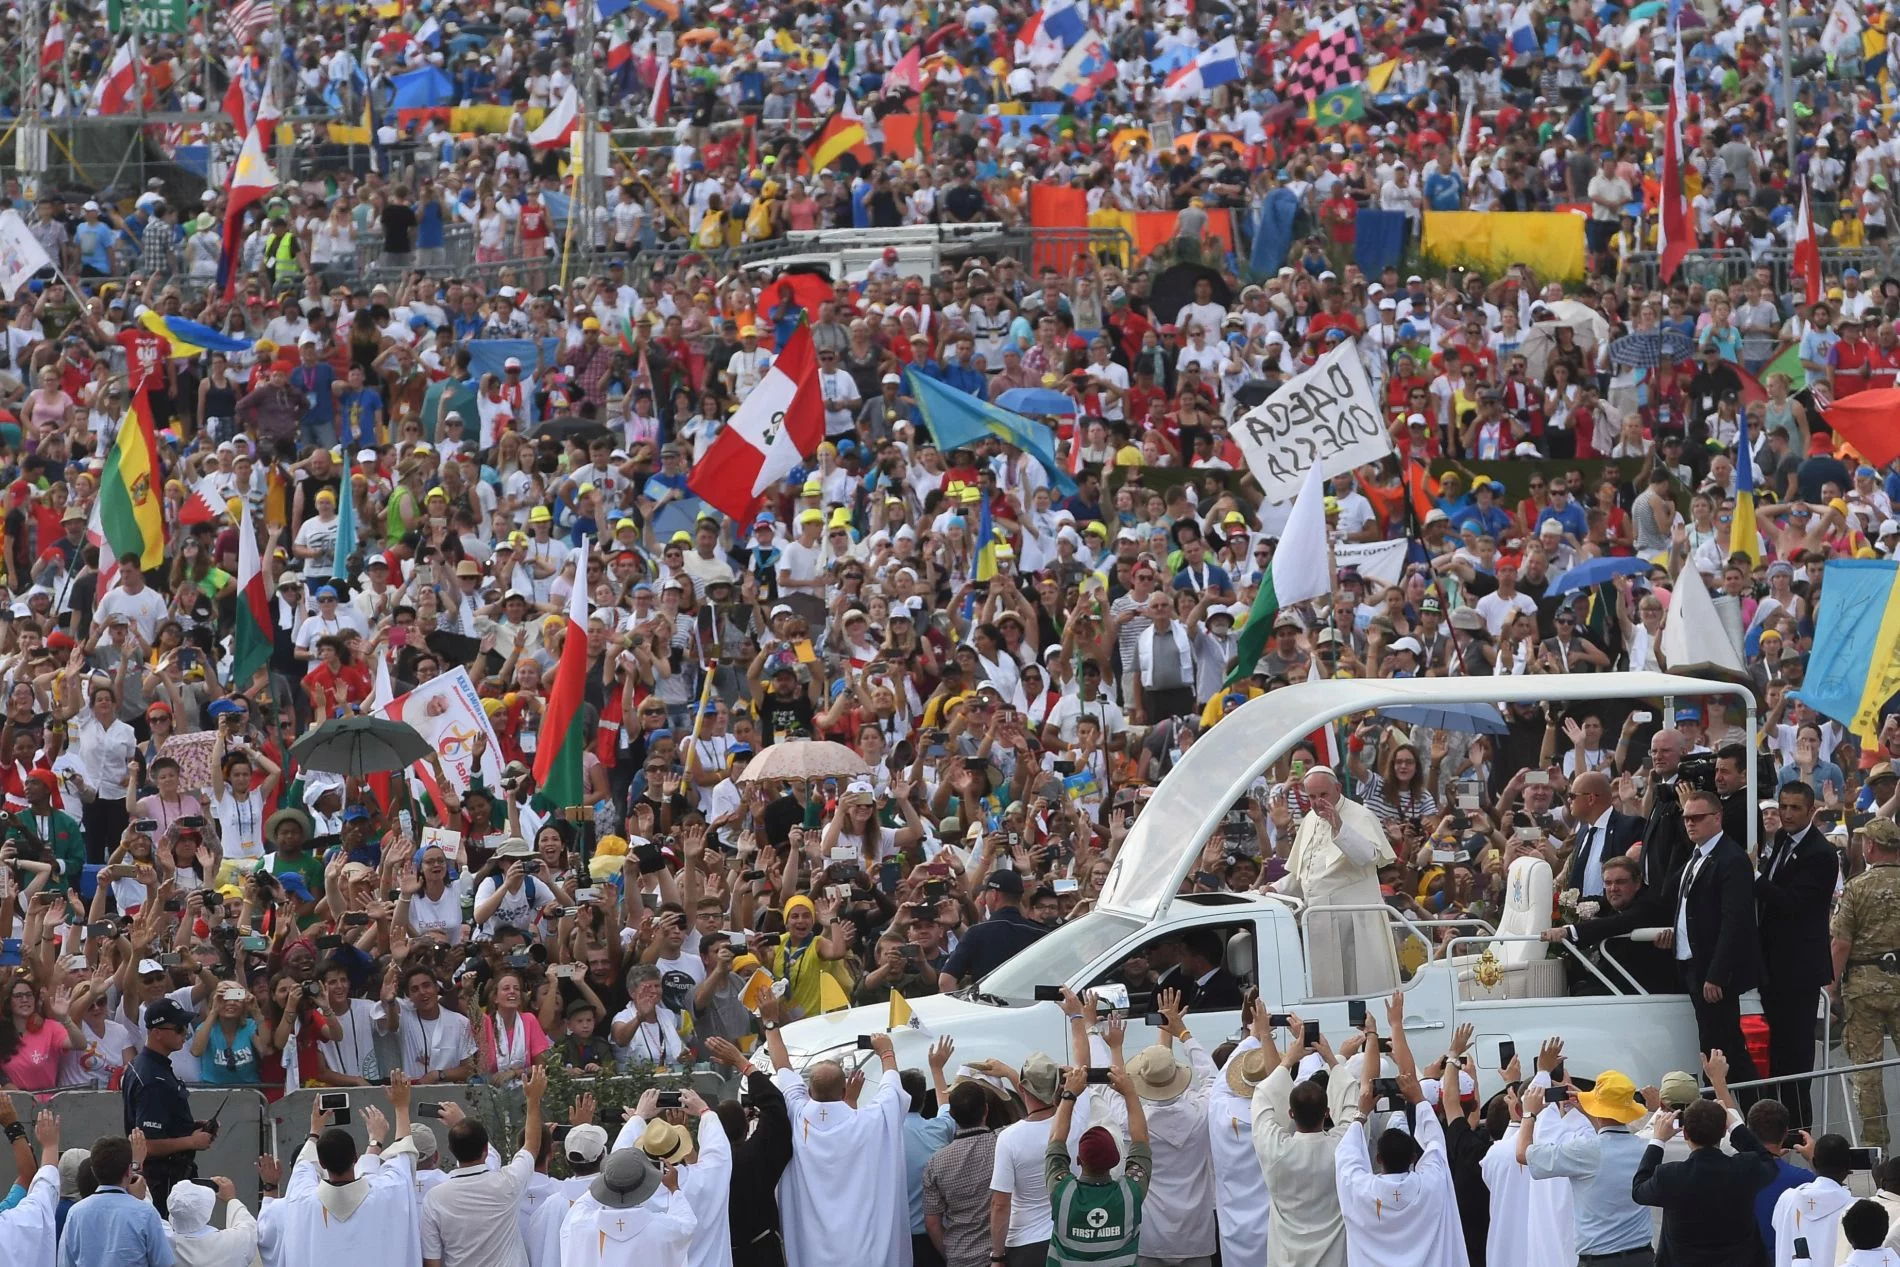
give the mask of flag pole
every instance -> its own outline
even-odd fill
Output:
[[[571,162],[569,211],[565,228],[561,265],[561,284],[564,293],[568,285],[570,257],[576,223],[580,211],[578,194],[582,165],[578,162]]]
[[[715,657],[706,663],[699,699],[695,707],[691,740],[683,767],[683,780],[690,780],[695,770],[705,708],[708,702],[718,662]]]

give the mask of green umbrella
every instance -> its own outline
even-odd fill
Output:
[[[350,716],[326,722],[291,746],[290,755],[302,768],[353,777],[403,769],[428,756],[432,749],[416,729],[406,723],[370,716]]]

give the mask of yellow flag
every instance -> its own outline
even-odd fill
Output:
[[[913,1012],[908,1000],[894,988],[890,991],[888,1028],[894,1030],[907,1027],[911,1024]]]
[[[819,977],[819,1000],[821,1013],[847,1009],[849,1005],[849,1001],[842,988],[830,973],[821,970]]]

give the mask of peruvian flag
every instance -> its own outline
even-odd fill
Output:
[[[578,122],[579,114],[579,96],[575,86],[570,83],[559,103],[544,118],[540,125],[531,132],[529,138],[534,149],[552,149],[567,144]]]
[[[54,21],[46,32],[40,59],[40,64],[43,75],[50,74],[52,68],[56,67],[65,56],[67,36],[63,21]]]
[[[220,280],[227,299],[235,290],[238,272],[237,264],[245,210],[268,195],[280,182],[264,151],[261,127],[253,127],[246,135],[226,191],[227,202],[220,267]],[[258,118],[262,121],[261,104]]]
[[[1660,276],[1665,283],[1674,275],[1693,242],[1690,212],[1682,181],[1681,133],[1686,113],[1686,70],[1678,31],[1675,40],[1674,53],[1675,61],[1664,129],[1660,193],[1658,248]]]
[[[181,525],[188,526],[215,521],[225,511],[225,504],[220,500],[210,478],[200,480],[180,510],[178,518]]]
[[[567,625],[559,663],[550,685],[532,774],[539,790],[554,806],[564,808],[584,804],[584,756],[591,745],[584,724],[584,689],[589,663],[587,586],[579,582],[572,589]],[[575,576],[587,577],[587,539],[583,537]]]
[[[257,535],[248,500],[244,500],[240,516],[236,606],[231,681],[238,690],[248,689],[253,675],[267,664],[273,649],[274,635],[262,571]]]
[[[689,474],[689,489],[736,522],[750,521],[765,491],[810,459],[824,439],[824,400],[817,373],[815,351],[808,324],[801,321],[759,384],[744,399],[735,415]]]
[[[90,103],[92,113],[104,115],[123,113],[130,109],[140,68],[133,55],[131,44],[127,42],[120,45],[105,73],[94,88]]]
[[[1811,215],[1808,186],[1804,180],[1798,213],[1793,228],[1791,269],[1793,274],[1803,279],[1806,304],[1810,306],[1819,302],[1823,294],[1822,273],[1818,242]]]

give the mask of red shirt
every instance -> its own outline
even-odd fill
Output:
[[[1896,380],[1900,378],[1900,344],[1884,349],[1876,343],[1868,344],[1871,355],[1871,372],[1866,383],[1867,389],[1890,389],[1896,386]]]
[[[549,230],[549,219],[547,209],[537,201],[530,201],[521,206],[518,217],[519,233],[523,240],[541,240],[547,237]]]
[[[125,350],[131,392],[135,393],[147,385],[148,380],[162,376],[164,369],[164,355],[168,345],[156,335],[142,328],[131,328],[119,331],[114,341]]]
[[[1833,377],[1833,393],[1836,399],[1842,399],[1866,390],[1871,386],[1872,370],[1876,363],[1873,346],[1861,339],[1850,342],[1844,339],[1835,345],[1832,358],[1835,371]]]

